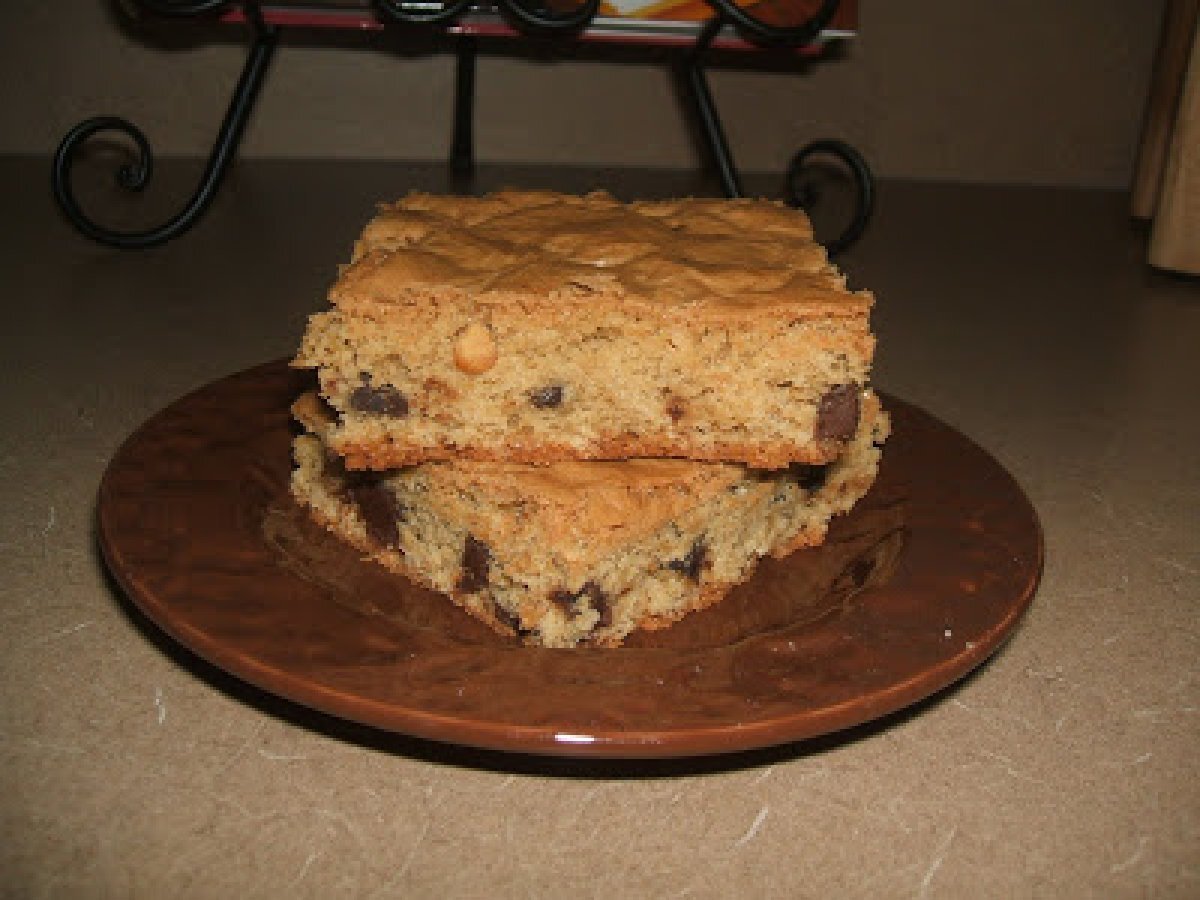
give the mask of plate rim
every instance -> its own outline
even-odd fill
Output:
[[[121,442],[107,464],[96,493],[96,537],[106,569],[129,600],[155,628],[184,649],[233,678],[267,694],[342,720],[389,732],[437,742],[503,752],[546,756],[609,759],[685,758],[750,751],[829,735],[897,713],[949,688],[983,665],[1010,640],[1032,603],[1042,579],[1045,562],[1045,534],[1035,508],[1016,478],[982,445],[924,409],[889,392],[878,391],[886,407],[900,405],[946,429],[980,453],[1010,484],[1031,530],[1033,558],[1028,581],[1002,618],[990,624],[984,637],[908,677],[845,700],[815,708],[801,705],[795,712],[749,721],[653,730],[596,728],[580,734],[536,724],[481,720],[410,706],[399,706],[377,698],[349,695],[326,684],[303,679],[284,669],[226,647],[208,635],[168,614],[162,601],[136,583],[136,575],[122,559],[105,510],[119,461],[146,430],[187,402],[228,383],[273,373],[288,361],[276,359],[221,376],[183,394],[150,415]],[[376,710],[378,715],[347,714],[346,703],[337,698],[349,698],[357,710]],[[860,712],[864,706],[872,707],[869,716]],[[859,707],[859,713],[847,714],[850,707]]]

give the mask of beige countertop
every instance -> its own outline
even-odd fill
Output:
[[[444,188],[441,170],[365,164],[240,164],[208,216],[192,233],[159,250],[120,253],[90,244],[66,227],[49,200],[47,160],[0,161],[0,189],[13,216],[0,255],[5,301],[1,508],[0,765],[0,895],[18,897],[730,897],[1183,897],[1200,895],[1200,780],[1196,779],[1200,476],[1195,391],[1200,381],[1200,286],[1148,270],[1122,195],[1079,191],[886,183],[868,236],[840,261],[854,284],[877,292],[878,384],[952,424],[988,449],[1019,480],[1041,516],[1046,546],[1045,574],[1034,604],[1006,647],[972,676],[905,713],[818,740],[718,758],[632,763],[536,759],[425,742],[338,721],[269,697],[196,661],[140,620],[105,573],[94,538],[95,489],[123,437],[172,399],[217,377],[290,353],[372,203],[417,186]],[[686,176],[513,170],[485,174],[485,182],[583,189],[606,185],[623,197],[697,190]],[[146,204],[187,189],[168,160]]]

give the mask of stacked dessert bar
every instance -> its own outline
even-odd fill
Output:
[[[544,646],[617,645],[634,629],[662,627],[717,600],[751,575],[759,558],[821,543],[832,515],[848,511],[873,483],[888,420],[868,382],[874,342],[869,326],[870,294],[848,291],[801,213],[770,201],[691,199],[621,203],[609,196],[507,191],[474,198],[416,194],[382,207],[362,233],[330,293],[330,307],[310,318],[295,365],[316,370],[318,389],[294,404],[303,432],[296,440],[292,491],[320,522],[387,568],[442,592],[502,633]]]

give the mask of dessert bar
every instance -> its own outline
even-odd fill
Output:
[[[738,463],[770,469],[837,459],[857,432],[869,386],[874,340],[869,328],[870,293],[851,291],[814,238],[804,213],[767,200],[691,199],[622,203],[605,194],[573,195],[509,190],[480,198],[416,194],[382,207],[366,227],[329,294],[330,307],[311,316],[294,365],[316,369],[321,394],[337,414],[327,444],[352,469],[394,468],[432,460],[527,462],[664,457]]]

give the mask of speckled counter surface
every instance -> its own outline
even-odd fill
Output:
[[[1045,576],[1032,608],[1008,644],[974,676],[904,713],[821,739],[728,757],[634,763],[537,759],[418,741],[323,717],[256,691],[192,659],[139,618],[106,575],[94,541],[95,492],[107,462],[126,435],[170,400],[213,379],[289,353],[373,202],[414,187],[445,188],[441,169],[359,164],[243,163],[197,230],[158,251],[116,252],[92,245],[65,226],[49,200],[47,160],[5,160],[0,173],[10,224],[0,250],[3,285],[0,559],[0,896],[27,897],[863,897],[1191,897],[1200,893],[1200,782],[1196,777],[1200,576],[1200,438],[1194,394],[1200,382],[1200,285],[1148,270],[1122,195],[1075,191],[885,183],[869,235],[840,261],[854,284],[877,292],[878,384],[937,415],[987,448],[1020,482],[1040,514],[1046,541]],[[514,170],[484,173],[482,186],[608,187],[627,198],[698,190],[685,175]],[[166,161],[158,197],[188,188]]]

